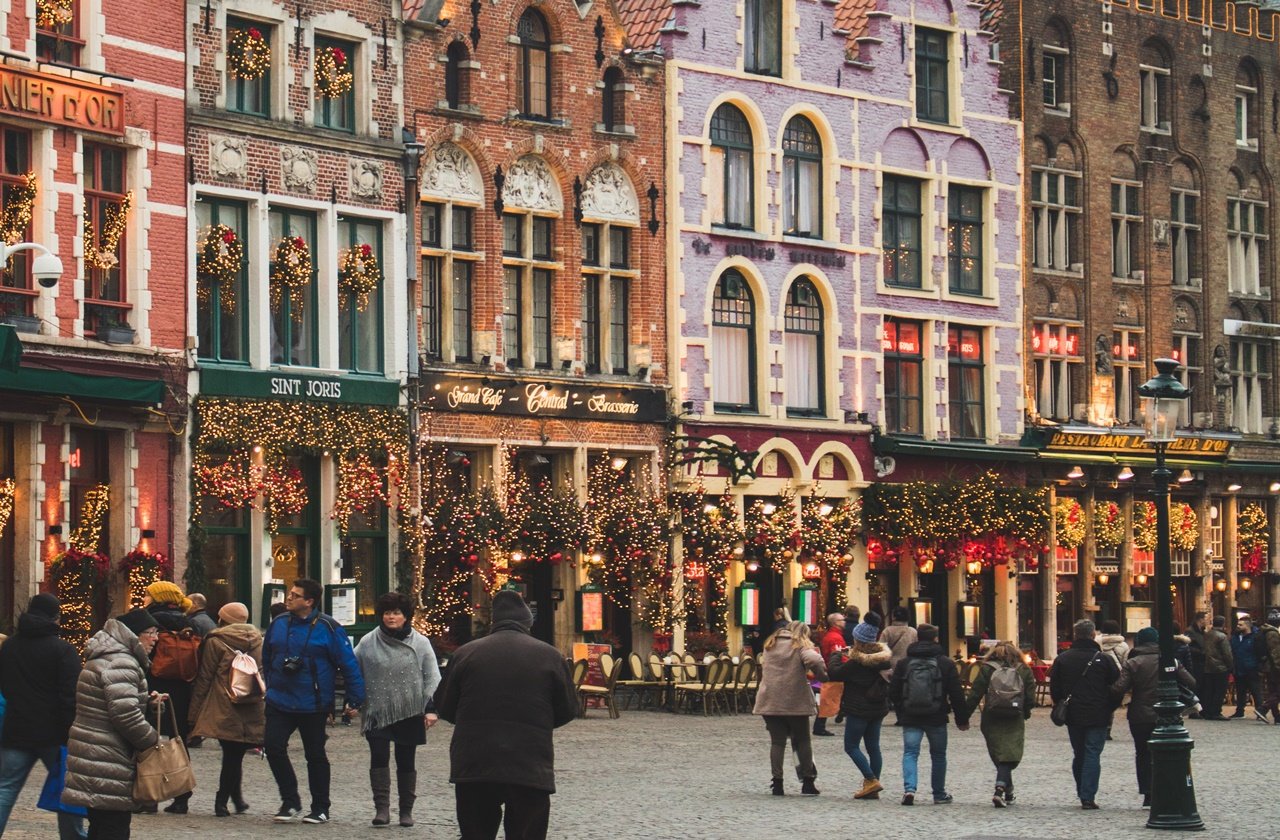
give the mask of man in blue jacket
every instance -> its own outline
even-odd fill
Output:
[[[1242,615],[1237,620],[1235,631],[1230,639],[1235,671],[1236,708],[1232,718],[1241,718],[1245,716],[1245,707],[1251,695],[1254,703],[1254,715],[1258,720],[1266,722],[1262,693],[1260,663],[1256,655],[1255,632],[1250,615]]]
[[[323,590],[319,582],[306,578],[294,581],[286,595],[286,612],[274,619],[264,636],[262,652],[266,684],[265,754],[280,791],[282,804],[274,819],[278,822],[295,822],[302,811],[296,775],[288,755],[288,743],[295,729],[300,733],[306,758],[311,805],[303,823],[326,824],[330,807],[330,765],[325,751],[326,723],[334,702],[336,672],[341,671],[345,680],[347,708],[354,710],[363,705],[365,697],[362,675],[346,632],[332,617],[321,612],[318,607]]]

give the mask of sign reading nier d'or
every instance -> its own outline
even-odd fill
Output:
[[[665,420],[665,399],[662,390],[647,387],[595,386],[586,382],[567,382],[520,380],[497,377],[478,377],[425,373],[423,379],[425,407],[431,410],[518,415],[529,417],[547,417],[651,423]]]
[[[120,92],[64,77],[29,72],[10,66],[0,66],[0,115],[26,118],[70,128],[86,130],[118,136],[124,135],[124,95]]]

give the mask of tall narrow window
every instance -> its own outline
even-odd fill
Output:
[[[521,115],[527,118],[547,119],[551,117],[552,74],[550,33],[545,18],[533,8],[529,8],[522,14],[517,27],[519,46],[519,91]]]
[[[30,200],[26,194],[27,186],[26,175],[32,171],[30,133],[21,129],[5,127],[0,129],[0,213],[16,222],[24,218],[21,204]],[[0,266],[0,316],[31,316],[38,293],[32,286],[30,271],[31,255],[29,251],[19,251],[10,256],[7,264]],[[19,230],[10,231],[20,236],[20,241],[32,241],[31,210],[25,218],[26,224]]]
[[[1184,308],[1181,304],[1175,303],[1175,318],[1172,339],[1172,357],[1182,365],[1175,374],[1186,388],[1192,391],[1193,398],[1185,401],[1180,414],[1179,427],[1192,425],[1193,416],[1192,411],[1194,398],[1199,395],[1203,375],[1202,337],[1197,323],[1193,320],[1179,318],[1180,310]]]
[[[1265,432],[1264,417],[1265,390],[1270,381],[1269,348],[1262,342],[1233,338],[1230,341],[1232,386],[1234,393],[1232,424],[1242,432],[1248,434],[1261,434]]]
[[[605,71],[602,81],[601,114],[601,123],[605,132],[620,132],[626,129],[626,92],[623,72],[618,67],[610,67]]]
[[[349,132],[355,131],[356,91],[354,72],[356,61],[357,46],[349,42],[315,36],[314,67],[315,123],[319,126]]]
[[[1199,207],[1199,193],[1193,190],[1174,187],[1171,193],[1171,205],[1170,226],[1173,266],[1172,284],[1179,286],[1200,285],[1199,243],[1201,228],[1198,211]]]
[[[425,352],[428,358],[463,363],[473,362],[472,335],[473,281],[476,259],[473,233],[475,208],[461,204],[430,201],[422,204],[421,256],[423,267],[423,325]]]
[[[1141,232],[1143,219],[1139,197],[1139,184],[1112,180],[1111,188],[1112,255],[1112,277],[1142,279],[1144,275],[1142,268]]]
[[[96,332],[103,326],[124,325],[130,310],[126,295],[127,215],[124,208],[126,172],[125,159],[126,153],[123,148],[85,142],[84,147],[84,221],[87,232],[92,229],[93,243],[99,254],[92,260],[85,256],[85,309],[86,331]]]
[[[1170,71],[1167,59],[1157,51],[1149,48],[1144,49],[1139,67],[1140,127],[1146,131],[1165,133],[1169,131],[1169,122],[1170,98],[1169,89]]]
[[[317,224],[315,215],[287,208],[274,208],[269,209],[269,276],[282,268],[276,256],[288,257],[289,253],[282,245],[305,248],[310,255],[312,268],[308,282],[299,290],[282,282],[271,281],[271,359],[273,364],[309,366],[319,365],[318,350],[315,338],[318,321],[316,281],[317,239]]]
[[[1064,271],[1081,262],[1078,256],[1080,222],[1082,214],[1079,192],[1079,174],[1032,167],[1033,254],[1035,268]]]
[[[808,118],[797,115],[788,122],[783,138],[783,199],[784,233],[795,236],[822,238],[822,145],[816,129]]]
[[[1268,238],[1265,222],[1265,203],[1232,197],[1227,200],[1228,211],[1227,232],[1227,254],[1228,288],[1231,293],[1247,295],[1260,295],[1263,287],[1264,246]]]
[[[1258,84],[1257,75],[1249,65],[1243,65],[1237,70],[1234,101],[1235,105],[1235,136],[1237,146],[1250,149],[1257,149],[1258,139]]]
[[[631,229],[616,223],[588,222],[582,225],[583,283],[582,320],[583,359],[586,370],[591,373],[627,374],[629,370],[629,286],[636,278],[631,259]]]
[[[1115,418],[1117,422],[1126,423],[1139,420],[1141,406],[1137,389],[1145,380],[1145,366],[1143,354],[1143,336],[1142,332],[1126,329],[1120,329],[1113,332],[1113,365],[1115,408]]]
[[[823,306],[811,279],[801,277],[794,281],[788,291],[784,314],[785,348],[784,380],[786,384],[786,408],[789,415],[811,416],[823,414],[824,370],[823,335],[824,319]]]
[[[982,330],[971,327],[951,326],[948,330],[948,375],[950,435],[952,439],[981,440],[985,438],[985,368]]]
[[[983,223],[985,190],[952,185],[949,190],[948,261],[950,291],[955,294],[980,295],[984,292]]]
[[[1050,25],[1046,31],[1042,51],[1042,101],[1045,108],[1050,111],[1067,112],[1070,108],[1068,73],[1070,54],[1066,37],[1056,25]]]
[[[920,322],[886,318],[884,326],[883,352],[886,429],[889,433],[920,436],[923,432],[923,326]]]
[[[1080,342],[1081,326],[1043,322],[1037,322],[1033,324],[1032,349],[1034,359],[1036,406],[1038,414],[1044,418],[1063,421],[1072,419],[1074,405],[1083,388],[1083,356]]]
[[[732,228],[753,229],[753,203],[754,195],[753,172],[753,140],[750,127],[745,117],[739,109],[729,104],[721,104],[714,113],[711,122],[711,206],[713,223]]]
[[[744,31],[744,69],[750,73],[776,76],[781,75],[781,33],[782,5],[781,0],[745,0]]]
[[[918,119],[946,124],[949,120],[949,37],[947,33],[916,26],[915,38],[915,75],[916,115]]]
[[[712,394],[716,410],[722,412],[749,412],[755,410],[755,384],[756,368],[754,316],[754,300],[746,280],[738,271],[730,269],[723,274],[716,285],[713,302],[712,347]]]
[[[922,223],[921,182],[914,179],[885,176],[883,187],[882,210],[882,243],[884,280],[887,285],[918,289],[922,287]]]
[[[449,44],[446,55],[445,82],[445,95],[447,107],[456,110],[470,103],[469,55],[465,43],[461,40],[455,40]]]
[[[248,208],[243,202],[203,196],[196,201],[197,268],[197,331],[198,355],[203,360],[218,362],[247,362],[248,323],[248,275],[247,271],[248,237]]]
[[[340,273],[338,296],[339,318],[339,365],[345,370],[362,373],[381,373],[383,369],[383,308],[382,293],[383,283],[380,279],[369,292],[361,293],[355,289],[368,287],[372,270],[370,260],[382,265],[382,224],[370,220],[339,216],[337,232]],[[345,272],[358,279],[354,284],[341,276]]]
[[[267,48],[265,52],[260,49],[257,54],[269,57],[256,63],[246,61],[239,66],[228,65],[226,79],[226,108],[234,112],[266,117],[271,116],[271,66],[270,49],[273,39],[274,27],[260,23],[227,16],[227,45],[236,44],[242,51],[247,43],[252,50],[252,44],[259,44]]]
[[[55,2],[42,3],[37,6],[36,35],[36,54],[40,61],[79,66],[85,42],[81,34],[82,0],[71,0],[63,3]]]
[[[554,329],[552,300],[555,272],[558,267],[554,259],[555,239],[555,219],[521,212],[511,212],[503,215],[503,355],[509,367],[524,366],[551,368],[553,360]]]

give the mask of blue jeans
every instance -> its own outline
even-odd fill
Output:
[[[1076,783],[1078,798],[1083,802],[1091,802],[1095,800],[1100,780],[1100,758],[1106,742],[1107,726],[1097,726],[1091,727],[1068,725],[1068,733],[1073,752],[1072,772]]]
[[[882,767],[882,756],[880,746],[880,737],[882,718],[869,719],[852,716],[846,718],[844,749],[865,779],[879,779]],[[865,741],[867,756],[859,749],[859,743]]]
[[[15,748],[0,748],[0,836],[4,833],[12,809],[36,761],[41,761],[47,770],[52,770],[57,764],[61,747],[54,745],[32,751]],[[60,840],[81,840],[86,837],[83,817],[59,811],[57,815]]]
[[[947,796],[945,783],[947,764],[946,758],[947,742],[947,725],[930,726],[930,727],[903,726],[904,751],[903,756],[903,769],[904,791],[913,794],[917,788],[918,763],[922,739],[928,738],[931,763],[931,774],[932,794],[935,799]]]

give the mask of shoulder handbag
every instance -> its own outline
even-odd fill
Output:
[[[1072,695],[1069,694],[1066,698],[1053,706],[1050,716],[1053,723],[1057,726],[1063,726],[1067,724],[1067,712]],[[1092,665],[1098,659],[1099,654],[1095,653],[1082,672],[1080,679],[1083,679]]]
[[[199,662],[199,649],[201,640],[190,628],[179,631],[162,631],[159,635],[151,660],[150,674],[155,677],[191,682],[195,678]]]
[[[193,791],[196,785],[188,753],[181,737],[172,738],[161,736],[156,745],[135,754],[136,772],[133,789],[133,797],[135,801],[148,803],[165,801]],[[157,706],[155,728],[160,731],[160,705],[167,705],[172,731],[179,732],[172,703],[162,703]]]

